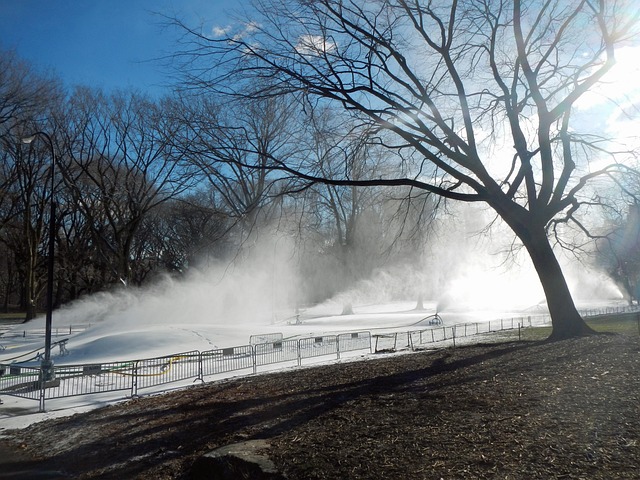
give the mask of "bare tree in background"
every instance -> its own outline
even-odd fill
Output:
[[[239,99],[226,103],[205,95],[197,97],[185,96],[171,106],[173,121],[180,125],[177,134],[171,139],[195,177],[201,179],[215,192],[216,207],[234,221],[238,244],[245,242],[257,226],[264,225],[277,217],[289,184],[287,175],[270,167],[270,158],[288,158],[296,148],[291,136],[295,126],[295,112],[287,98]]]
[[[229,218],[216,208],[215,199],[203,191],[196,191],[180,198],[169,201],[156,208],[146,216],[141,227],[140,240],[147,244],[146,249],[151,251],[162,272],[181,273],[201,264],[209,264],[216,260],[229,255],[227,240],[225,236],[229,229]]]
[[[35,317],[39,299],[46,285],[45,271],[46,255],[46,228],[51,220],[49,216],[49,202],[52,194],[49,181],[51,162],[48,145],[24,148],[15,145],[13,160],[6,164],[13,164],[15,169],[15,181],[5,193],[14,199],[15,211],[11,215],[11,210],[7,211],[10,219],[2,226],[2,240],[10,249],[17,263],[17,272],[21,280],[21,306],[26,312],[27,321]]]
[[[295,164],[274,154],[269,165],[313,182],[335,185],[415,187],[452,200],[486,203],[508,224],[530,255],[541,282],[553,322],[553,340],[592,332],[577,310],[550,240],[550,230],[563,223],[582,227],[575,214],[584,203],[595,203],[589,189],[595,179],[626,171],[620,163],[589,170],[588,161],[614,155],[604,138],[579,133],[571,122],[577,101],[599,83],[615,63],[615,48],[637,34],[640,7],[632,0],[458,0],[370,0],[262,0],[257,3],[259,15],[221,39],[189,28],[192,44],[177,56],[189,84],[213,91],[245,95],[247,85],[269,85],[249,92],[252,98],[294,93],[310,104],[334,102],[360,120],[368,131],[377,129],[377,140],[399,156],[394,172],[370,172],[368,178],[351,178],[348,171],[329,177],[315,164]]]
[[[634,301],[638,303],[640,295],[640,178],[633,176],[628,176],[619,183],[620,188],[613,191],[619,194],[610,200],[604,216],[604,225],[597,241],[597,248],[595,254],[596,261],[620,287],[631,306]]]
[[[20,139],[46,127],[52,129],[52,124],[47,122],[63,95],[59,81],[53,77],[39,73],[29,64],[21,59],[12,51],[0,51],[0,241],[4,246],[3,262],[5,266],[6,276],[0,281],[3,285],[3,308],[8,308],[10,298],[15,299],[15,290],[19,290],[19,306],[26,311],[27,319],[35,315],[40,293],[44,286],[44,258],[46,250],[43,243],[47,218],[49,193],[46,180],[50,170],[50,150],[47,145],[37,145],[32,148],[21,148]]]
[[[370,215],[381,189],[360,189],[351,185],[319,184],[313,187],[310,197],[314,200],[313,210],[321,220],[320,231],[330,234],[325,241],[324,253],[334,257],[336,265],[333,272],[324,272],[324,276],[331,273],[333,287],[338,291],[352,288],[355,282],[369,275],[378,262],[381,252],[368,249],[366,243],[369,238],[372,243],[379,244],[380,239],[373,224],[375,220]],[[353,126],[329,109],[310,110],[308,117],[311,127],[306,138],[306,143],[302,150],[310,163],[315,163],[323,176],[330,178],[348,169],[351,178],[358,179],[366,175],[367,170],[378,170],[379,166],[370,151],[366,139],[353,132]],[[343,314],[353,314],[352,299],[347,297],[343,304]],[[327,226],[322,229],[322,222]]]
[[[134,251],[133,247],[143,218],[155,207],[182,193],[187,187],[188,179],[182,175],[172,145],[167,139],[173,136],[173,125],[162,113],[160,106],[139,95],[123,92],[107,97],[98,92],[83,88],[77,90],[69,102],[67,119],[68,131],[65,155],[68,160],[64,178],[92,231],[97,249],[103,258],[103,275],[109,274],[124,284],[141,276],[132,271],[137,262],[143,262],[144,251]]]
[[[0,51],[0,135],[19,134],[16,127],[27,118],[39,115],[50,105],[60,98],[62,94],[58,80],[35,71],[30,64],[18,57],[14,51]]]

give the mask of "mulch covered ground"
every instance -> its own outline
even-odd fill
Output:
[[[627,336],[601,335],[553,343],[518,343],[484,344],[395,356],[369,357],[365,360],[243,378],[135,400],[68,418],[48,421],[12,433],[12,445],[27,455],[40,455],[47,467],[63,472],[70,478],[186,478],[195,459],[216,447],[249,439],[269,438],[271,458],[287,479],[383,479],[532,478],[603,479],[640,477],[640,338]]]

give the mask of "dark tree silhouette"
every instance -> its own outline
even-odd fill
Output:
[[[577,101],[602,80],[615,63],[615,48],[637,35],[640,7],[632,0],[376,0],[258,0],[256,20],[244,21],[241,28],[216,38],[186,26],[191,44],[176,56],[189,85],[227,94],[260,97],[292,93],[312,107],[324,102],[335,103],[360,120],[364,129],[377,132],[371,139],[387,146],[400,159],[392,173],[371,171],[368,178],[350,178],[347,168],[338,176],[325,176],[320,166],[271,157],[269,168],[279,168],[309,181],[334,185],[383,186],[411,186],[452,200],[486,203],[508,224],[528,252],[542,284],[553,323],[553,340],[591,333],[578,312],[549,238],[559,225],[571,224],[584,228],[575,214],[583,204],[595,202],[589,190],[594,179],[622,172],[626,167],[616,162],[597,170],[586,168],[587,161],[612,155],[605,138],[579,133],[571,121]],[[262,86],[246,93],[248,86]]]

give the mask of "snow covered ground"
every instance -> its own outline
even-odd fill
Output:
[[[249,344],[251,335],[281,333],[284,339],[303,338],[350,332],[370,331],[372,335],[428,328],[428,320],[438,313],[445,326],[482,322],[503,318],[520,318],[542,312],[540,306],[518,311],[501,311],[489,308],[472,310],[466,309],[446,309],[437,313],[437,302],[425,302],[423,310],[415,310],[416,302],[397,302],[374,305],[353,305],[353,314],[341,315],[343,306],[337,303],[328,303],[301,311],[278,312],[250,322],[230,321],[158,322],[151,319],[136,321],[102,320],[92,324],[78,327],[54,316],[52,358],[56,366],[114,362],[150,358],[194,350],[205,351]],[[127,392],[120,391],[47,400],[47,412],[38,413],[38,401],[3,395],[0,407],[0,434],[3,429],[20,428],[41,420],[68,415],[126,399]],[[0,339],[0,363],[18,362],[38,366],[40,362],[36,355],[44,350],[44,319],[37,319],[29,323],[2,327]],[[190,380],[160,386],[145,390],[145,395],[193,384]],[[57,341],[67,339],[64,350],[55,346]],[[611,300],[610,305],[620,304]],[[360,351],[358,356],[368,353]],[[238,374],[231,372],[230,377]]]
[[[379,305],[357,305],[353,307],[354,314],[342,315],[342,305],[329,303],[299,312],[281,312],[277,317],[244,323],[238,322],[210,321],[176,323],[147,320],[132,322],[99,321],[94,324],[69,324],[63,321],[54,321],[52,357],[56,365],[107,362],[154,357],[194,350],[202,351],[250,344],[251,335],[281,333],[284,338],[300,338],[359,331],[388,332],[413,330],[426,327],[428,321],[436,312],[436,302],[425,302],[422,310],[415,310],[415,302],[398,302]],[[36,355],[44,350],[44,319],[37,319],[26,324],[12,325],[0,338],[0,363],[17,362],[28,365],[40,365]],[[472,312],[452,310],[438,313],[446,325],[487,321],[493,319],[527,315],[527,312],[510,312],[494,310],[485,310]],[[59,340],[67,339],[64,352],[55,345]]]

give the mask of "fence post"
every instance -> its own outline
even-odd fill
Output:
[[[40,392],[39,407],[39,412],[45,412],[45,405],[46,387],[45,372],[43,367],[41,365],[39,373]]]
[[[452,329],[453,348],[457,347],[456,346],[456,340],[455,342],[456,336],[456,328],[454,325],[452,328]]]
[[[199,380],[204,383],[203,366],[203,359],[202,352],[198,350],[198,377],[194,382],[198,380]]]
[[[297,347],[297,358],[298,366],[301,366],[302,362],[302,357],[301,350],[300,341],[299,339],[296,343]]]
[[[257,374],[257,358],[256,345],[251,345],[252,364],[253,366],[253,374]]]
[[[131,398],[135,398],[137,395],[137,388],[138,374],[137,376],[138,370],[138,362],[136,359],[133,366],[132,379],[131,394]]]
[[[336,335],[336,350],[337,358],[339,361],[340,357],[340,341],[339,343],[340,334]]]
[[[518,323],[518,338],[520,342],[521,340],[521,323]]]

